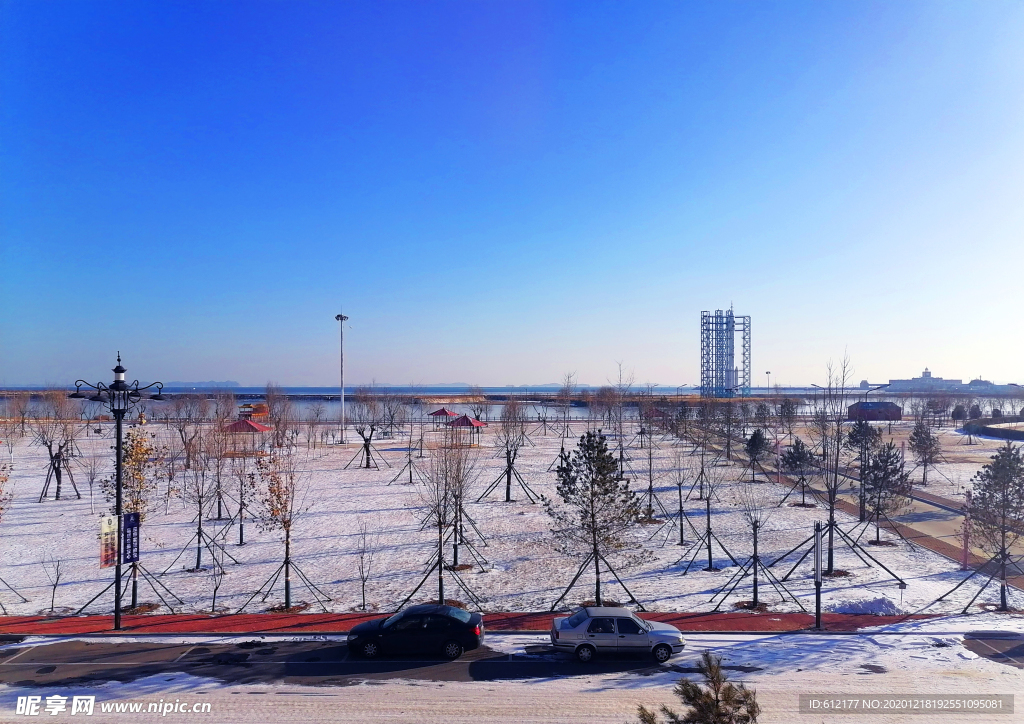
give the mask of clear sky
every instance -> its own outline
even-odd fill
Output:
[[[699,382],[699,311],[726,307],[753,316],[754,384],[820,382],[827,360],[849,353],[858,381],[915,376],[927,365],[938,376],[1023,382],[1024,222],[1024,5],[1020,2],[365,2],[47,2],[3,0],[0,20],[0,385],[106,378],[119,349],[131,374],[146,380],[236,380],[244,384],[322,385],[337,381],[337,312],[344,304],[349,382],[540,384],[575,370],[583,383],[604,384],[622,361],[638,381],[675,385]]]

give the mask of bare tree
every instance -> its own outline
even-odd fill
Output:
[[[311,448],[316,450],[317,433],[320,426],[326,415],[326,411],[322,402],[317,401],[310,405],[305,418],[305,440],[307,449]]]
[[[185,469],[191,468],[197,442],[202,430],[202,425],[209,415],[209,402],[204,396],[196,394],[183,394],[174,398],[171,405],[171,415],[170,424],[177,433],[180,440],[184,457],[183,462]]]
[[[845,357],[836,365],[830,361],[827,367],[827,384],[822,390],[822,406],[815,411],[815,429],[818,434],[822,452],[822,482],[825,488],[826,502],[828,509],[827,564],[826,574],[832,575],[834,571],[834,547],[835,511],[843,480],[842,473],[845,430],[843,425],[847,412],[846,407],[848,392],[852,371],[849,358]]]
[[[97,455],[88,455],[78,459],[78,464],[82,469],[84,475],[89,487],[90,513],[95,514],[94,497],[94,488],[96,483],[101,482],[105,482],[103,477],[107,467],[105,458]]]
[[[378,466],[376,460],[377,454],[373,446],[373,437],[384,424],[385,420],[385,407],[382,403],[378,392],[372,387],[365,387],[357,390],[354,397],[355,403],[352,407],[351,418],[353,427],[362,440],[362,447],[359,454],[360,462],[359,467],[369,468]]]
[[[220,390],[216,395],[214,402],[214,417],[218,427],[222,427],[228,424],[237,418],[238,412],[237,402],[234,392],[230,390]]]
[[[197,572],[202,570],[202,551],[205,546],[209,551],[211,539],[204,529],[204,521],[217,495],[211,468],[212,456],[207,447],[207,435],[203,431],[189,442],[192,457],[191,464],[182,473],[182,497],[186,505],[190,506],[195,514],[196,531],[192,539],[196,544],[196,559],[193,571]]]
[[[534,494],[516,468],[516,460],[521,449],[527,440],[525,409],[520,401],[514,397],[510,397],[505,402],[501,413],[500,422],[495,438],[495,444],[505,459],[505,469],[479,499],[484,497],[505,477],[505,502],[511,502],[512,482],[514,478],[519,482],[530,501],[534,502]]]
[[[756,610],[759,604],[759,569],[763,569],[759,554],[759,534],[777,508],[777,499],[771,486],[759,486],[754,484],[744,485],[741,494],[741,502],[744,518],[751,530],[753,546],[753,553],[750,565],[753,577],[753,595],[752,606]]]
[[[2,523],[4,515],[9,509],[13,498],[13,491],[8,489],[10,469],[10,464],[0,464],[0,523]]]
[[[45,574],[50,582],[51,588],[51,605],[49,611],[52,615],[55,610],[55,597],[56,591],[62,580],[65,572],[64,563],[63,559],[51,557],[43,560],[42,565]]]
[[[467,401],[470,407],[471,414],[475,419],[484,420],[488,417],[489,403],[483,389],[477,386],[470,386],[467,391]]]
[[[296,524],[311,507],[306,501],[308,479],[305,473],[299,469],[295,456],[284,450],[278,450],[268,457],[257,459],[257,481],[254,498],[257,524],[264,532],[279,534],[284,546],[282,563],[277,572],[264,584],[269,594],[278,578],[283,574],[285,599],[283,608],[288,611],[292,610],[292,571],[296,573],[299,579],[309,590],[320,605],[329,598],[314,586],[292,559],[292,542]]]
[[[562,426],[561,437],[566,438],[572,436],[572,432],[569,422],[572,403],[577,391],[577,377],[575,372],[567,372],[563,377],[562,384],[559,390],[557,400],[562,412]]]
[[[458,547],[462,539],[462,506],[476,473],[476,458],[474,449],[464,443],[458,430],[450,427],[444,431],[441,444],[432,452],[425,483],[420,492],[421,516],[423,524],[436,530],[436,547],[434,567],[437,571],[438,603],[445,603],[444,570],[451,570],[456,579],[466,592],[472,594],[459,578],[455,569],[457,565]],[[453,541],[453,562],[449,565],[445,563],[444,544],[449,533]]]
[[[40,503],[47,496],[51,479],[55,482],[54,500],[61,500],[63,476],[66,474],[75,491],[77,498],[82,498],[75,485],[70,465],[74,452],[76,439],[81,431],[80,408],[62,390],[50,390],[43,393],[36,416],[32,419],[31,427],[36,443],[46,449],[49,462],[46,479],[39,499]]]
[[[14,459],[13,452],[19,438],[23,436],[19,420],[15,415],[13,408],[12,400],[8,398],[5,401],[4,408],[0,417],[0,435],[8,451],[9,457],[9,463],[13,466]]]
[[[380,550],[380,538],[379,531],[371,528],[365,519],[360,519],[359,523],[356,553],[358,564],[358,573],[361,584],[361,610],[366,610],[366,585],[375,570],[374,566]]]
[[[27,434],[27,428],[28,422],[31,416],[31,394],[26,391],[20,391],[12,394],[10,398],[10,405],[11,417],[17,421],[20,431],[20,436],[23,437]]]
[[[265,393],[265,397],[268,413],[268,421],[273,429],[271,436],[273,446],[282,447],[286,444],[290,431],[294,423],[295,414],[291,401],[284,392],[282,388],[275,384],[267,382]]]

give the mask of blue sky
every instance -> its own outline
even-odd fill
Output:
[[[913,376],[926,366],[942,377],[1018,380],[1022,377],[1021,294],[1024,268],[1024,5],[1018,2],[282,3],[10,2],[0,6],[0,384],[52,383],[105,376],[119,348],[132,375],[146,379],[333,384],[337,374],[337,309],[352,316],[345,337],[351,382],[539,384],[576,370],[582,383],[603,384],[622,363],[640,381],[675,385],[699,382],[699,312],[729,306],[753,317],[754,379],[796,384],[822,380],[827,359],[849,354],[858,380]]]

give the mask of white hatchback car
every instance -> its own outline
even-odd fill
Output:
[[[673,625],[641,619],[627,609],[615,607],[586,607],[575,610],[570,616],[554,618],[550,633],[551,643],[556,650],[573,653],[580,662],[590,662],[596,654],[618,653],[650,653],[657,662],[666,662],[672,655],[683,652],[685,642],[682,633]]]

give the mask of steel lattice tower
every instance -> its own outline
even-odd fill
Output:
[[[738,316],[731,310],[701,311],[701,396],[710,398],[731,397],[738,395],[749,396],[751,384],[751,319],[750,315]],[[736,333],[741,334],[741,366],[736,365]]]

